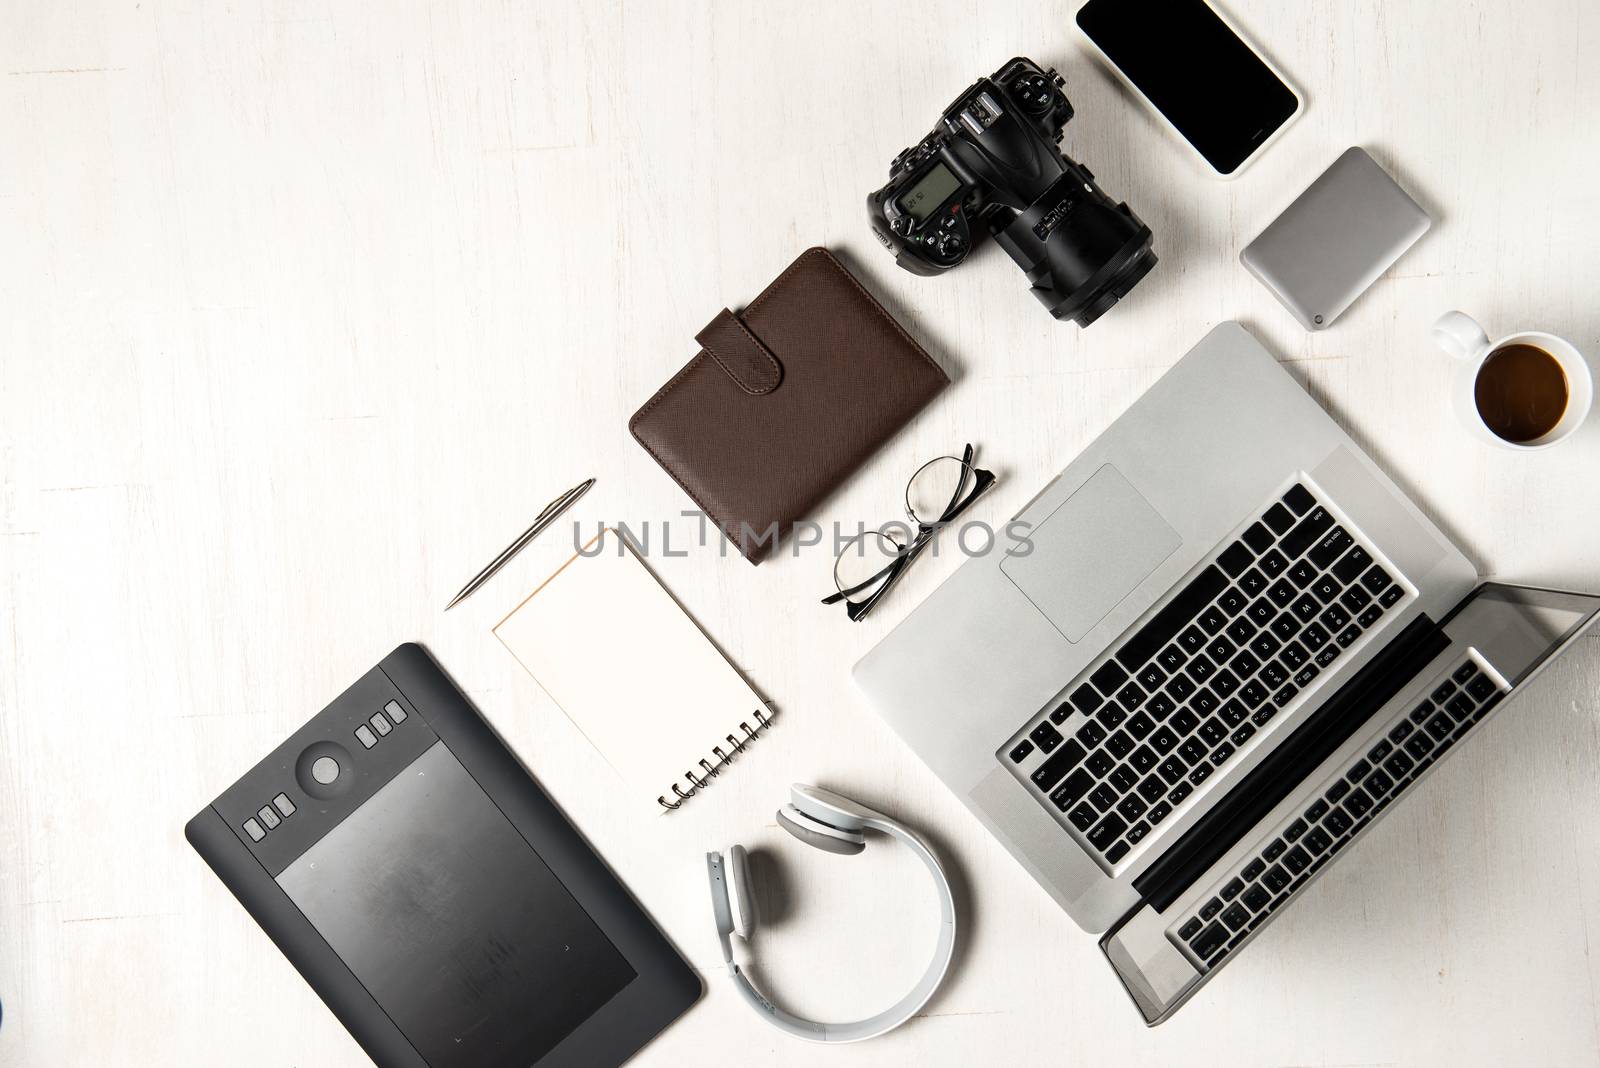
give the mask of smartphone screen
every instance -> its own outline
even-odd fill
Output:
[[[1084,33],[1220,174],[1230,175],[1298,111],[1298,97],[1203,0],[1091,0],[1077,12],[1076,21]]]

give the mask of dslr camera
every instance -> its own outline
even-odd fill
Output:
[[[918,275],[936,275],[964,261],[985,228],[1027,275],[1033,293],[1055,317],[1087,326],[1128,293],[1155,264],[1151,232],[1124,203],[1114,203],[1095,183],[1092,173],[1057,148],[1073,110],[1062,89],[1063,78],[1028,59],[1017,56],[990,77],[978,80],[947,108],[933,132],[892,160],[889,184],[867,197],[872,229],[902,267]]]

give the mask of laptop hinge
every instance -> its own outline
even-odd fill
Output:
[[[1228,792],[1153,865],[1132,883],[1143,900],[1161,913],[1310,774],[1450,644],[1442,628],[1424,615],[1417,617]]]

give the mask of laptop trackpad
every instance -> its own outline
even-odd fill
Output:
[[[1029,555],[1010,556],[1001,563],[1001,570],[1071,643],[1081,639],[1179,547],[1182,539],[1115,467],[1104,466],[1029,534],[1034,547]]]

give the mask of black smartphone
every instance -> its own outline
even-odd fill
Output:
[[[1193,147],[1215,173],[1226,178],[1235,175],[1256,158],[1302,110],[1301,98],[1272,65],[1251,48],[1223,15],[1204,0],[1091,0],[1076,12],[1077,25],[1118,76],[1171,128]]]

